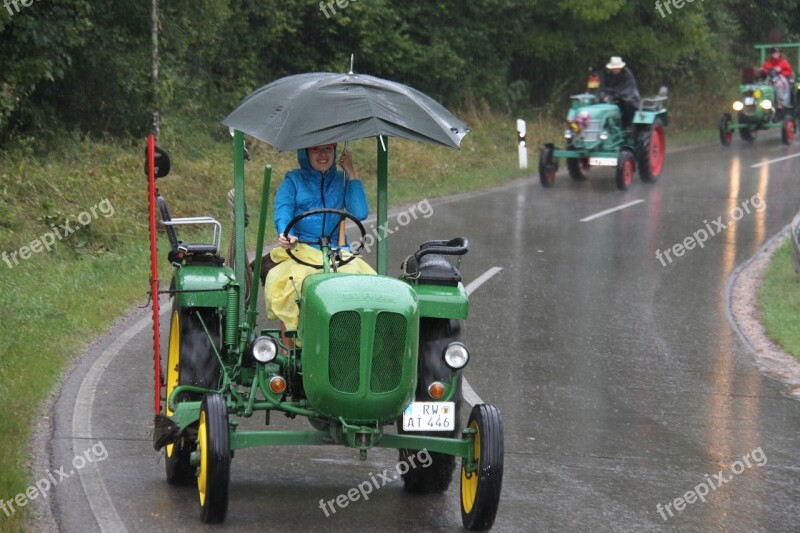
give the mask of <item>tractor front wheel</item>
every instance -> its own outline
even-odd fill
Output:
[[[231,453],[230,448],[230,437],[226,402],[223,396],[216,394],[204,395],[202,402],[198,430],[197,449],[200,461],[197,478],[197,482],[201,509],[201,518],[204,523],[220,523],[224,521],[228,505],[228,491],[230,476]]]
[[[796,131],[796,122],[794,118],[790,115],[786,115],[783,120],[782,129],[781,131],[782,141],[784,145],[791,145],[793,141]]]
[[[728,146],[731,144],[733,136],[733,131],[730,129],[731,117],[729,114],[725,114],[721,119],[719,125],[719,136],[722,146]]]
[[[635,169],[634,158],[633,152],[627,149],[623,149],[620,153],[618,158],[616,170],[616,185],[619,190],[626,190],[631,183]]]
[[[504,454],[503,427],[501,414],[494,406],[486,404],[474,405],[469,418],[468,427],[474,431],[473,450],[477,469],[471,472],[466,469],[462,458],[461,481],[461,506],[462,522],[465,529],[473,531],[484,531],[491,528],[496,517],[502,485]]]
[[[542,150],[540,154],[539,167],[540,181],[543,187],[548,188],[553,186],[556,173],[558,169],[558,161],[554,156],[554,147],[551,145],[547,145]]]

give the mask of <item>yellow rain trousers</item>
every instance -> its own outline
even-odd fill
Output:
[[[277,247],[270,252],[271,259],[278,264],[270,270],[267,276],[265,289],[267,314],[268,319],[272,320],[278,318],[284,323],[287,330],[297,330],[299,315],[294,286],[300,291],[305,277],[311,274],[323,272],[322,270],[302,265],[291,259],[283,248]],[[292,252],[297,257],[306,262],[314,264],[322,264],[322,251],[304,244],[298,244]],[[337,272],[344,273],[369,274],[376,275],[375,271],[362,259],[356,258],[349,263],[339,268]],[[342,255],[346,260],[351,254],[343,251]]]

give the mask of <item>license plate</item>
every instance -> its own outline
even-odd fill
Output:
[[[752,105],[756,102],[755,101],[753,97],[745,97],[744,100],[744,104],[747,105]]]
[[[589,159],[590,166],[617,166],[617,158],[595,157]]]
[[[403,416],[403,431],[452,431],[455,426],[455,407],[454,402],[412,402],[404,409]]]

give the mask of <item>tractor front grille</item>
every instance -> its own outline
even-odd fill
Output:
[[[329,384],[336,390],[347,393],[356,393],[360,385],[360,358],[361,318],[358,312],[352,311],[343,311],[334,314],[331,318],[329,328],[329,359],[328,364]]]
[[[746,105],[743,107],[742,114],[744,115],[751,116],[756,114],[757,110],[757,106],[755,105]]]
[[[599,140],[599,134],[601,130],[600,120],[590,120],[589,124],[583,132],[583,141],[595,141]]]
[[[407,323],[406,317],[398,313],[382,312],[377,315],[373,348],[370,389],[374,393],[383,393],[393,391],[399,387],[401,378],[406,339]]]

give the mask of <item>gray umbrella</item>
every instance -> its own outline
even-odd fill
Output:
[[[281,78],[257,90],[242,101],[239,105],[222,123],[266,142],[281,151],[382,135],[403,138],[447,146],[458,149],[462,139],[470,129],[433,99],[422,93],[405,85],[367,75],[331,73],[308,73]]]

